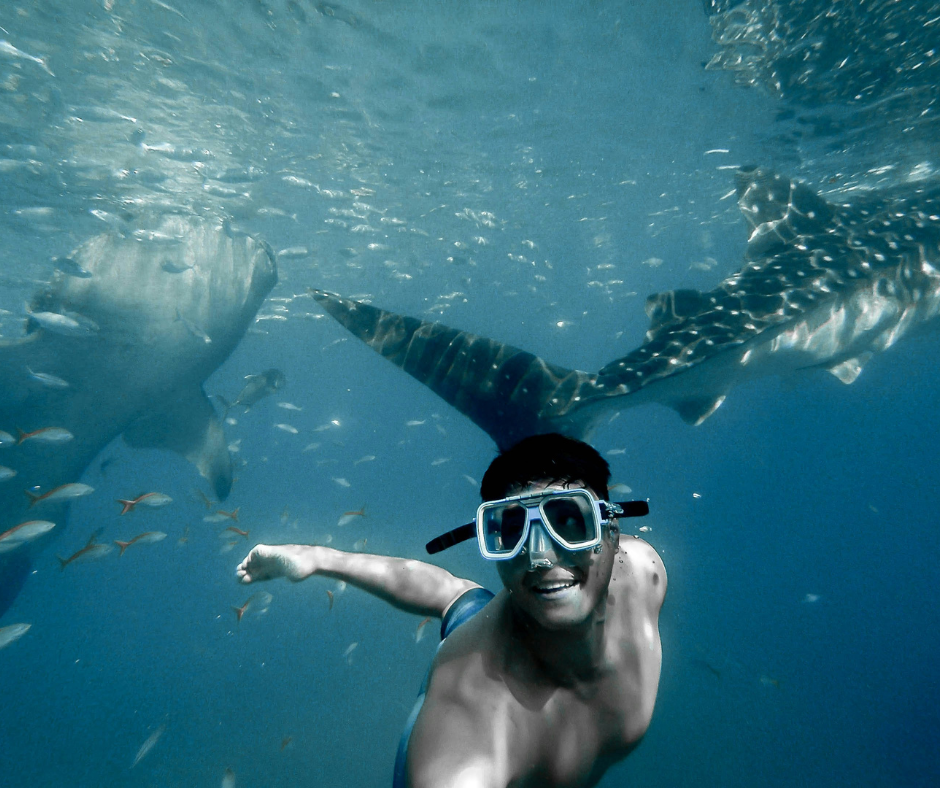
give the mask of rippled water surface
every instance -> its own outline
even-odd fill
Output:
[[[939,3],[724,2],[442,3],[101,0],[10,2],[0,10],[0,321],[0,431],[41,429],[52,396],[85,398],[69,429],[102,432],[124,404],[159,420],[178,395],[169,377],[234,403],[249,376],[277,368],[287,382],[249,408],[233,406],[221,437],[235,461],[230,495],[207,510],[201,496],[217,491],[181,456],[115,438],[74,481],[93,486],[30,552],[29,575],[0,624],[30,623],[29,631],[0,651],[0,783],[7,785],[213,786],[231,770],[238,786],[389,785],[395,745],[437,640],[432,632],[416,643],[417,620],[330,580],[272,584],[236,619],[250,594],[234,581],[234,567],[254,542],[302,541],[420,558],[426,540],[471,518],[494,443],[479,427],[326,318],[306,288],[321,289],[510,343],[567,368],[595,371],[644,343],[647,295],[678,289],[710,290],[742,267],[749,230],[734,194],[736,168],[756,165],[800,181],[835,205],[885,207],[884,243],[920,244],[921,261],[940,268],[937,231]],[[664,557],[671,583],[661,623],[665,662],[656,713],[644,743],[600,784],[926,786],[938,783],[937,583],[938,395],[936,334],[929,321],[874,358],[850,387],[819,370],[746,382],[699,427],[652,403],[603,421],[592,436],[615,476],[651,505],[646,537]],[[124,348],[102,356],[71,336],[68,355],[85,388],[60,392],[28,375],[27,312],[48,303],[49,282],[123,303]],[[245,292],[219,284],[189,311],[177,281],[199,273],[186,249],[220,240],[277,261],[278,283],[224,345]],[[44,483],[67,449],[49,442],[34,478],[0,479],[5,510],[26,505],[23,487]],[[440,556],[446,568],[496,589],[499,579],[470,543]],[[105,243],[138,257],[131,276],[75,269]],[[156,530],[167,535],[59,568],[94,536],[104,545]],[[155,490],[173,501],[120,516],[116,502]],[[14,467],[17,448],[0,448],[0,465]],[[905,240],[894,221],[921,221]]]

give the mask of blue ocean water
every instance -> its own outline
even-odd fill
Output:
[[[426,540],[469,519],[478,502],[476,484],[496,450],[482,430],[321,315],[305,288],[321,288],[511,343],[567,367],[594,371],[643,342],[646,295],[678,288],[709,289],[740,267],[748,232],[731,192],[734,166],[757,164],[801,180],[841,203],[872,190],[936,183],[937,4],[616,2],[478,4],[201,0],[184,5],[156,0],[5,3],[0,19],[0,333],[12,342],[24,333],[24,305],[54,274],[53,260],[105,231],[129,236],[166,214],[221,216],[280,251],[279,282],[241,342],[204,387],[233,401],[248,375],[278,367],[289,382],[224,427],[238,467],[226,510],[237,508],[245,539],[204,520],[206,481],[180,456],[112,442],[82,475],[96,492],[75,502],[0,624],[31,623],[26,635],[0,652],[0,785],[217,786],[230,768],[239,787],[388,785],[398,737],[436,643],[433,633],[416,643],[417,620],[332,580],[269,584],[270,606],[235,617],[251,592],[235,582],[234,567],[255,542],[312,542],[420,558]],[[928,786],[939,782],[940,687],[933,671],[940,642],[936,447],[940,441],[936,334],[926,331],[876,356],[850,387],[819,371],[743,385],[699,428],[656,405],[627,410],[593,435],[618,480],[651,503],[646,537],[663,556],[671,582],[662,618],[663,674],[653,723],[639,750],[609,772],[600,785]],[[61,569],[55,555],[70,556],[99,528],[102,542],[160,529],[167,539]],[[440,565],[495,589],[499,579],[469,544],[440,555]],[[119,517],[115,500],[154,490],[171,495],[172,505]],[[124,369],[101,368],[101,394],[136,384]],[[137,750],[162,725],[166,731],[135,767]],[[366,516],[340,528],[340,515],[363,507]]]

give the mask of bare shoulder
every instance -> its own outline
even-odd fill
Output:
[[[647,596],[652,608],[657,612],[662,605],[667,586],[667,576],[664,564],[658,553],[648,542],[630,535],[621,535],[619,543],[620,552],[624,559],[623,563],[615,565],[623,572],[629,574],[640,592]]]
[[[434,660],[426,698],[411,735],[406,766],[410,785],[419,788],[500,788],[510,783],[511,764],[505,746],[500,746],[517,726],[510,725],[515,704],[492,659],[495,616],[488,606],[445,639]],[[490,604],[497,611],[500,607],[499,600]]]

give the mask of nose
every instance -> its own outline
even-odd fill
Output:
[[[540,520],[534,518],[531,522],[526,547],[530,567],[551,567],[557,557],[555,553],[552,540]]]

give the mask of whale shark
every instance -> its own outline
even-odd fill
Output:
[[[58,526],[41,538],[0,555],[0,616],[16,598],[36,554],[63,529],[68,501],[42,503],[31,510],[31,498],[23,490],[46,492],[75,483],[103,448],[120,434],[130,447],[171,449],[189,460],[208,481],[219,501],[228,495],[232,482],[232,464],[219,418],[203,390],[203,383],[235,348],[278,278],[274,253],[264,242],[234,231],[221,220],[173,215],[161,219],[156,228],[130,233],[111,232],[90,238],[70,255],[71,266],[57,265],[52,279],[26,306],[26,331],[22,337],[0,341],[0,429],[10,437],[19,430],[20,441],[0,445],[0,463],[17,474],[0,484],[0,534],[27,520],[42,518]]]
[[[398,314],[319,290],[310,290],[323,309],[354,335],[429,388],[487,432],[502,450],[530,434],[556,432],[588,440],[600,423],[623,409],[655,402],[673,408],[685,422],[698,426],[717,410],[734,386],[766,374],[785,376],[806,369],[825,369],[846,385],[854,381],[874,354],[887,349],[903,336],[930,323],[940,309],[940,187],[921,182],[885,192],[852,194],[852,203],[829,202],[809,186],[763,168],[749,167],[735,173],[737,201],[749,233],[742,267],[709,291],[677,290],[651,295],[645,305],[650,324],[642,345],[594,373],[564,368],[516,347],[436,323]]]

